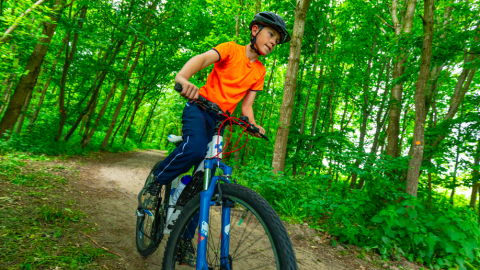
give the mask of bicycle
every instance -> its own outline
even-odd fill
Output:
[[[244,132],[258,133],[259,129],[248,123],[248,117],[231,118],[228,113],[224,113],[218,105],[200,97],[195,104],[203,110],[209,110],[223,116],[224,120],[216,122],[214,126],[215,134],[209,144],[205,158],[197,168],[192,179],[187,185],[181,194],[175,206],[176,211],[181,211],[175,222],[166,246],[161,269],[181,269],[185,262],[185,257],[189,250],[184,249],[185,243],[197,241],[196,249],[192,244],[190,253],[196,256],[195,265],[196,269],[273,269],[298,269],[295,254],[286,230],[277,214],[273,209],[259,194],[248,188],[231,181],[232,168],[221,162],[222,157],[223,137],[221,131],[226,122],[231,126],[238,125],[244,128]],[[182,91],[181,84],[176,84],[174,88],[178,93]],[[155,226],[165,225],[166,221],[156,222]],[[216,169],[220,169],[223,173],[215,177]],[[157,209],[168,209],[164,202],[164,206],[157,206]],[[163,193],[168,197],[166,190],[170,188],[167,184]]]

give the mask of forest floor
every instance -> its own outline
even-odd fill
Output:
[[[166,241],[165,239],[154,254],[146,258],[142,257],[136,250],[135,237],[135,212],[137,205],[137,195],[144,183],[146,177],[154,164],[165,157],[165,152],[156,150],[142,150],[128,153],[97,153],[87,157],[76,157],[63,160],[49,161],[57,167],[62,166],[68,169],[55,172],[68,179],[69,185],[68,196],[76,201],[76,208],[87,214],[86,223],[92,226],[87,234],[79,233],[79,237],[75,242],[76,247],[89,245],[95,248],[101,246],[112,252],[110,258],[96,258],[91,268],[116,269],[160,269]],[[422,268],[405,260],[398,262],[387,262],[375,254],[364,252],[358,247],[339,244],[335,247],[331,245],[332,237],[325,233],[309,228],[308,224],[292,224],[284,223],[293,243],[298,263],[299,269],[315,270],[332,269],[409,269],[416,270]]]

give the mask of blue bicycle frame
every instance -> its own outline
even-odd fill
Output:
[[[208,238],[209,216],[210,207],[216,203],[211,201],[211,200],[214,195],[215,187],[218,181],[230,182],[228,178],[231,175],[233,168],[221,162],[221,153],[219,159],[215,158],[206,159],[204,162],[204,169],[205,173],[204,178],[203,189],[200,193],[200,203],[199,224],[197,250],[196,269],[208,269],[207,260],[207,244]],[[229,259],[230,225],[230,216],[231,208],[228,204],[222,203],[221,236],[221,245],[220,262],[223,267],[230,270]],[[215,140],[218,136],[214,136],[214,140],[211,141],[216,145],[206,156],[215,157],[215,152],[220,152],[221,144],[217,144]],[[223,172],[222,176],[216,176],[212,177],[212,173],[218,168]]]

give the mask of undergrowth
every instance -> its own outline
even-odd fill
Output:
[[[28,155],[24,153],[11,153],[0,156],[0,269],[80,269],[100,267],[103,259],[112,255],[99,248],[95,248],[84,234],[90,233],[95,227],[85,221],[86,215],[80,208],[76,201],[70,197],[71,187],[68,180],[60,173],[70,169],[62,165],[52,165],[41,161],[51,161],[50,157],[42,156]]]
[[[125,152],[137,149],[160,149],[161,138],[154,137],[151,142],[147,143],[147,138],[141,143],[139,143],[139,136],[137,131],[133,126],[124,143],[123,141],[123,134],[118,133],[113,142],[110,140],[108,147],[104,150],[101,146],[107,130],[101,129],[95,132],[91,141],[86,147],[82,147],[81,142],[83,135],[79,133],[80,127],[72,135],[67,142],[63,138],[58,141],[55,140],[57,130],[50,127],[54,126],[58,126],[58,119],[55,117],[48,117],[48,115],[41,115],[42,117],[37,120],[33,126],[25,125],[21,133],[3,134],[6,136],[0,139],[0,154],[7,153],[12,151],[25,152],[36,154],[44,154],[52,156],[63,155],[87,155],[92,152],[105,151],[114,152]],[[67,125],[64,130],[71,128]]]
[[[362,176],[369,179],[363,189],[349,189],[349,181],[342,177],[335,181],[330,175],[317,172],[309,173],[295,177],[285,174],[274,174],[266,162],[258,161],[242,168],[236,175],[241,183],[254,189],[267,200],[285,221],[297,223],[309,223],[312,228],[326,232],[337,237],[331,244],[336,245],[337,241],[362,247],[367,250],[374,250],[385,259],[400,260],[402,256],[413,262],[423,264],[432,269],[480,269],[480,232],[477,214],[467,207],[467,203],[452,205],[445,198],[443,193],[433,193],[431,203],[427,205],[426,186],[420,185],[418,199],[401,191],[405,188],[402,184],[385,176],[390,164],[378,162],[370,174]]]

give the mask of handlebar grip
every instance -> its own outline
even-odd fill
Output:
[[[174,87],[172,88],[179,93],[181,93],[183,90],[183,86],[181,84],[177,83],[176,83]]]
[[[178,92],[179,93],[181,93],[183,90],[183,88],[181,84],[180,83],[176,83],[174,87],[174,90]],[[205,102],[207,101],[204,97],[199,95],[198,99],[196,99],[200,102],[206,103]]]
[[[252,132],[252,133],[259,134],[260,134],[261,138],[265,139],[265,140],[269,141],[269,138],[263,134],[261,134],[259,128],[255,127],[254,125],[250,124],[250,127],[249,125],[248,130]]]
[[[174,90],[178,92],[179,93],[181,93],[183,90],[183,88],[181,84],[180,83],[176,83],[174,87]]]

